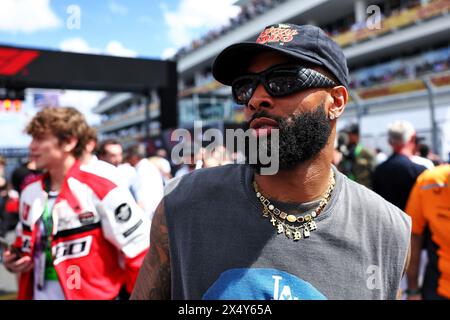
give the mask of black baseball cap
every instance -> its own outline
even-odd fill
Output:
[[[336,77],[341,84],[348,88],[348,70],[345,56],[339,45],[328,36],[318,27],[310,25],[278,24],[274,24],[266,27],[260,34],[255,42],[242,42],[231,45],[223,50],[216,58],[213,64],[212,73],[216,80],[226,85],[231,85],[234,79],[247,72],[250,61],[258,54],[264,52],[277,52],[281,54],[324,67]]]

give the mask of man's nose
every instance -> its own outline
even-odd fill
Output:
[[[255,112],[262,108],[273,108],[274,104],[273,99],[268,93],[264,87],[261,83],[259,83],[254,92],[251,98],[248,103],[248,107],[251,111]]]
[[[33,138],[30,143],[28,147],[30,149],[28,150],[32,150],[36,148],[36,140]]]

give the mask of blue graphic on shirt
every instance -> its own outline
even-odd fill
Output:
[[[225,271],[220,276],[206,292],[202,298],[205,300],[326,300],[327,298],[322,293],[309,283],[289,273],[280,270],[269,268],[238,268]]]

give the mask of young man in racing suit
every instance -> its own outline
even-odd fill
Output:
[[[137,274],[149,245],[149,223],[127,189],[120,186],[117,180],[118,175],[115,167],[102,161],[92,161],[83,165],[78,161],[86,147],[89,128],[82,114],[73,108],[46,108],[36,114],[25,131],[32,136],[29,153],[36,159],[38,168],[47,172],[43,177],[27,186],[22,193],[20,201],[20,223],[17,229],[17,239],[15,245],[21,249],[21,255],[14,254],[11,250],[4,252],[4,265],[10,271],[20,274],[18,299],[116,299],[123,285],[129,293],[133,288]]]

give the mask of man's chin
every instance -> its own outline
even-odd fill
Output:
[[[40,167],[40,165],[36,165],[36,170],[40,171],[44,171],[48,169],[47,168],[45,165],[41,165]]]
[[[43,161],[39,159],[35,161],[36,169],[37,170],[44,171],[48,169],[48,163],[46,163]]]

